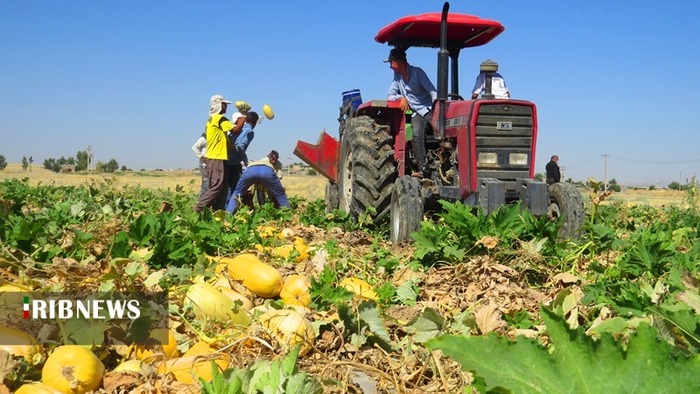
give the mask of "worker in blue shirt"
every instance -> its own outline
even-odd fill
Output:
[[[390,63],[390,67],[395,73],[388,92],[388,101],[400,101],[400,109],[404,111],[413,110],[412,124],[413,132],[412,144],[415,157],[418,167],[418,171],[413,172],[412,176],[419,177],[427,176],[427,163],[425,141],[426,132],[432,120],[432,106],[437,97],[437,90],[422,68],[408,64],[405,51],[395,47],[384,62]]]

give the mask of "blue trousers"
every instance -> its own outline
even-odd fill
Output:
[[[274,170],[270,167],[265,165],[255,165],[249,167],[242,173],[231,198],[225,210],[232,214],[237,208],[238,198],[254,184],[262,184],[268,190],[270,194],[279,205],[281,207],[290,207],[290,206],[282,185]]]

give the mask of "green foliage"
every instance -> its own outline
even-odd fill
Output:
[[[0,155],[0,170],[4,170],[7,166],[8,164],[4,155]]]
[[[207,382],[200,378],[203,394],[242,394],[271,393],[319,394],[323,393],[323,387],[316,379],[304,372],[299,370],[297,366],[298,353],[300,346],[295,346],[286,357],[275,359],[274,361],[260,360],[247,368],[228,369],[222,373],[212,360],[212,369],[213,377],[211,382]]]
[[[341,281],[337,270],[329,265],[326,265],[321,273],[315,277],[311,277],[311,285],[310,289],[311,301],[311,307],[315,310],[328,310],[331,306],[339,304],[349,300],[353,297],[353,293],[337,285]]]
[[[439,218],[437,222],[424,222],[420,230],[412,235],[415,242],[416,252],[415,256],[425,264],[434,264],[439,262],[450,263],[460,262],[468,255],[475,255],[487,253],[490,247],[480,241],[485,237],[492,237],[497,239],[500,250],[516,248],[523,241],[528,241],[538,239],[556,239],[558,224],[554,222],[550,222],[545,218],[537,218],[528,211],[521,209],[520,204],[504,205],[489,215],[483,215],[479,211],[460,203],[452,203],[441,200],[443,211],[438,214]]]
[[[541,314],[552,344],[551,348],[546,348],[531,340],[520,337],[513,341],[494,335],[475,337],[444,335],[428,342],[427,347],[432,350],[439,349],[460,363],[465,370],[475,371],[491,388],[518,393],[612,393],[635,392],[653,393],[662,392],[695,392],[700,389],[700,381],[696,378],[700,372],[700,363],[687,357],[676,354],[670,345],[657,337],[656,330],[645,324],[640,325],[635,332],[630,334],[626,342],[616,342],[610,334],[602,334],[598,340],[587,336],[583,329],[569,330],[563,318],[546,309],[542,309]]]
[[[358,348],[368,345],[376,344],[388,351],[395,349],[395,344],[392,342],[376,302],[372,301],[363,301],[356,309],[346,304],[342,304],[338,305],[338,313],[345,326],[346,330],[345,334],[349,343]]]

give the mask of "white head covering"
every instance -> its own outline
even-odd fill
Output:
[[[222,107],[222,103],[231,104],[231,101],[226,101],[222,95],[215,95],[210,98],[210,105],[209,114],[212,115],[221,113]]]

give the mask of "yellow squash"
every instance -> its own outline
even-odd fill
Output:
[[[274,118],[275,114],[273,110],[268,104],[264,104],[263,107],[263,114],[264,114],[266,118],[270,120]]]
[[[173,332],[165,328],[157,328],[152,330],[148,339],[145,344],[139,344],[135,345],[134,357],[138,360],[154,361],[156,359],[169,359],[178,355],[177,342]]]
[[[311,285],[309,278],[304,275],[292,275],[284,279],[284,284],[280,293],[280,298],[288,305],[297,305],[307,307],[311,301],[310,289]]]
[[[225,370],[228,366],[231,360],[229,355],[225,353],[218,353],[212,348],[204,342],[198,342],[189,349],[182,357],[169,360],[160,365],[158,372],[162,375],[171,374],[177,382],[188,383],[198,383],[200,377],[206,381],[211,381],[212,377],[212,370],[211,361],[212,359],[221,371]]]
[[[42,383],[38,382],[28,383],[23,385],[16,390],[14,394],[62,394],[62,392],[55,389]]]
[[[230,258],[225,257],[220,260],[227,263],[230,277],[235,280],[240,280],[245,287],[258,296],[265,298],[273,298],[279,295],[284,282],[281,273],[273,267],[263,262],[256,256],[250,253],[246,253]]]
[[[371,300],[378,300],[378,297],[371,286],[366,282],[357,278],[351,277],[343,280],[340,284],[343,288],[356,294],[356,296],[364,299]]]
[[[102,362],[89,350],[85,347],[76,345],[66,345],[55,348],[48,358],[42,370],[42,382],[47,385],[63,393],[70,394],[81,394],[95,390],[100,386],[104,373],[105,368]]]
[[[271,310],[262,315],[259,320],[268,333],[279,342],[281,346],[287,350],[301,343],[301,348],[299,354],[301,356],[306,354],[312,349],[315,342],[315,333],[309,320],[299,313],[292,310],[285,309],[281,310]]]

